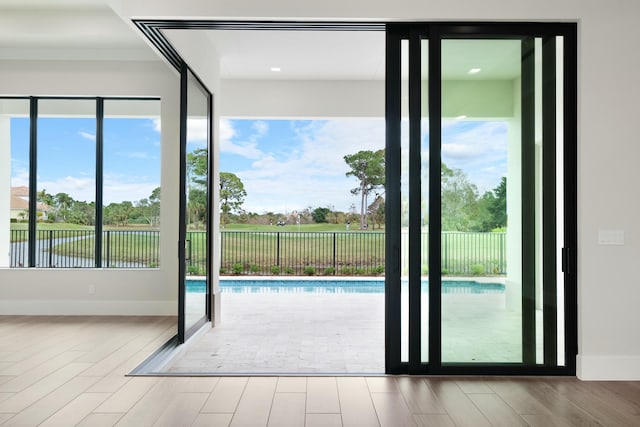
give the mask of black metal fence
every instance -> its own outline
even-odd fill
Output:
[[[95,255],[95,232],[91,230],[36,230],[35,266],[43,268],[96,268]],[[159,231],[119,230],[103,231],[102,238],[102,267],[109,268],[154,268],[159,266]],[[28,230],[11,230],[10,266],[16,268],[28,266]]]
[[[375,275],[384,273],[385,257],[385,234],[381,232],[272,232],[222,231],[221,236],[221,274],[294,275]],[[442,242],[442,273],[446,275],[506,275],[506,233],[469,233],[443,232],[441,236]],[[422,272],[428,275],[428,233],[422,233]],[[402,234],[402,270],[405,275],[408,270],[408,234]]]
[[[378,275],[384,273],[385,257],[385,232],[287,232],[265,231],[221,231],[220,236],[220,274],[291,275]],[[446,275],[506,275],[506,233],[465,233],[445,232],[441,234],[442,244],[442,273]],[[95,234],[93,230],[37,230],[35,267],[95,268]],[[117,230],[103,231],[102,268],[156,268],[160,265],[159,254],[159,231]],[[203,275],[207,274],[206,255],[206,231],[193,231],[187,233],[186,257],[188,274]],[[28,232],[24,230],[11,230],[11,267],[28,267]],[[422,269],[424,274],[428,274],[428,233],[422,233]],[[402,246],[403,274],[407,273],[408,241],[407,234],[402,235]]]
[[[221,274],[242,274],[277,275],[281,274],[298,275],[328,275],[379,274],[383,273],[385,260],[384,233],[374,232],[244,232],[223,231],[221,235]]]

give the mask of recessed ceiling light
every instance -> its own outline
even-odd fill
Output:
[[[468,72],[468,74],[476,74],[480,72],[482,70],[479,68],[471,68]]]
[[[279,67],[272,67],[269,69],[273,72],[280,72],[281,70],[281,68]]]

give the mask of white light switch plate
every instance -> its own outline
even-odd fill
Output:
[[[598,245],[624,245],[624,230],[598,230]]]

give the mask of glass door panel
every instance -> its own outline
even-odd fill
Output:
[[[442,362],[470,363],[481,362],[522,362],[522,272],[520,267],[522,230],[521,220],[522,198],[521,192],[522,154],[520,93],[521,79],[521,40],[463,40],[442,40],[441,231],[442,317]]]
[[[387,343],[389,373],[574,373],[576,348],[575,289],[575,65],[575,26],[540,26],[543,36],[532,36],[530,27],[476,24],[467,26],[428,24],[421,26],[393,26],[387,39],[395,42],[387,46],[387,153],[395,153],[387,158],[389,200],[388,219],[388,257]],[[395,261],[398,251],[400,268],[394,270]]]
[[[409,40],[406,39],[401,41],[401,122],[400,133],[401,155],[401,174],[400,178],[401,192],[401,309],[401,361],[404,363],[409,361],[409,299],[408,282],[409,260],[409,89]]]
[[[420,363],[427,363],[429,359],[429,281],[429,188],[430,184],[429,177],[429,126],[428,89],[429,79],[428,75],[429,41],[423,38],[420,42],[420,90],[421,94],[420,129],[420,179],[421,185],[420,208],[420,239],[419,243],[420,251],[420,309],[421,340]]]
[[[210,95],[191,72],[187,70],[186,87],[186,116],[184,146],[184,199],[182,204],[183,250],[181,288],[181,311],[183,315],[180,321],[184,329],[185,339],[195,332],[197,328],[207,321],[208,313],[208,301],[210,293],[209,278],[209,201],[209,181],[210,113]]]

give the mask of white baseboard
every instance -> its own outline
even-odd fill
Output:
[[[132,316],[141,315],[150,315],[177,316],[177,301],[138,301],[104,300],[99,301],[91,300],[0,300],[0,315],[128,315]]]
[[[640,356],[582,356],[578,355],[576,360],[577,364],[577,377],[583,380],[619,380],[636,381],[640,380]]]

